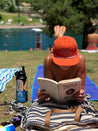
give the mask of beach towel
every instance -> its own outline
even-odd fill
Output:
[[[4,68],[0,69],[0,92],[3,92],[5,88],[6,83],[10,81],[13,77],[14,76],[16,71],[21,70],[18,68]]]
[[[90,100],[94,100],[92,101],[98,100],[98,86],[86,75],[85,89],[85,94],[90,94],[91,96]]]
[[[86,75],[85,89],[85,93],[91,95],[90,101],[91,100],[98,100],[98,88],[96,84]],[[34,79],[31,92],[31,105],[32,103],[37,97],[37,92],[39,88],[38,82],[37,81],[37,77],[43,77],[43,65],[38,65]]]
[[[82,50],[84,49],[80,50],[80,51],[90,53],[98,53],[98,50]]]

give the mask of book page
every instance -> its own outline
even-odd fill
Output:
[[[60,82],[59,83],[59,89],[60,97],[60,101],[66,101],[71,100],[74,98],[72,97],[75,93],[80,91],[81,83],[81,79],[79,78],[75,78],[73,79],[68,80],[64,80]]]
[[[59,81],[58,83],[68,83],[76,81],[80,81],[82,80],[78,77],[79,78],[68,79]]]
[[[59,100],[58,90],[58,86],[56,81],[50,79],[38,77],[37,79],[40,89],[45,89],[45,93],[50,94],[51,99],[52,98],[56,98],[54,99]]]

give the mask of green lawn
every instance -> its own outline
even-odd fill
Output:
[[[0,21],[1,21],[5,22],[2,24],[5,25],[8,21],[8,19],[12,19],[13,21],[12,20],[11,24],[17,24],[18,20],[18,13],[12,13],[4,12],[0,12],[1,16],[2,14],[2,19]],[[20,13],[20,22],[28,25],[31,24],[35,24],[33,23],[39,22],[39,18],[34,18],[33,16],[32,21],[27,21],[28,18],[32,18],[27,15],[22,13]]]
[[[30,107],[31,94],[31,90],[33,82],[34,77],[36,72],[36,69],[38,65],[42,65],[44,61],[44,57],[51,51],[7,51],[9,52],[0,51],[0,68],[22,68],[20,67],[25,66],[25,68],[28,80],[28,102],[27,102],[23,104],[29,107]],[[85,57],[87,68],[87,74],[98,86],[98,53],[87,53],[81,52]],[[14,100],[16,97],[16,77],[12,77],[14,78],[9,82],[6,85],[5,89],[0,95],[0,103],[5,102],[3,101],[11,102],[13,98]],[[0,106],[0,122],[8,121],[8,120],[12,118],[14,114],[5,116],[4,113],[6,113],[8,109],[8,105],[4,106]],[[94,102],[93,102],[96,109],[98,109],[98,102],[96,101]],[[22,128],[21,130],[19,126],[17,129],[16,127],[16,131],[22,131]]]

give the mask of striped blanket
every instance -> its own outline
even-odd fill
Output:
[[[15,72],[19,70],[19,68],[9,68],[7,69],[3,68],[1,69],[0,70],[0,92],[3,92],[5,88],[6,83],[10,81],[15,74]]]
[[[21,127],[27,131],[31,131],[35,130],[40,131],[64,131],[65,129],[69,131],[75,131],[88,130],[90,131],[94,129],[94,131],[98,130],[98,112],[94,109],[92,103],[88,101],[89,96],[86,96],[83,102],[82,104],[81,102],[81,108],[82,106],[83,110],[81,114],[80,120],[79,122],[75,122],[74,119],[75,113],[70,112],[62,113],[52,113],[51,115],[50,126],[48,127],[44,126],[45,120],[45,116],[47,112],[51,110],[51,108],[57,108],[57,105],[60,110],[63,106],[64,109],[71,108],[73,108],[75,105],[70,104],[68,108],[68,105],[62,105],[62,106],[58,104],[56,103],[47,102],[45,103],[39,104],[37,99],[33,102],[30,108],[24,117],[22,118]],[[97,127],[97,128],[91,127],[93,126]]]

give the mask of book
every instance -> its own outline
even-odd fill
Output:
[[[78,76],[78,78],[69,79],[65,80],[60,80],[62,81],[57,82],[51,79],[39,77],[37,79],[40,89],[44,89],[45,91],[45,93],[49,94],[51,98],[52,98],[59,102],[65,102],[71,100],[73,100],[73,95],[78,92],[80,91],[81,84],[81,80]]]

